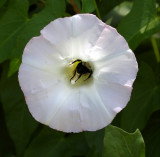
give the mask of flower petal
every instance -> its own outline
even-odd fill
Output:
[[[95,85],[93,85],[89,87],[85,87],[81,88],[80,93],[81,111],[82,123],[83,129],[89,131],[94,131],[102,128],[109,124],[113,119],[115,115],[115,111],[114,113],[110,108],[107,108],[105,102],[102,101],[100,96],[99,95],[99,94]]]
[[[69,132],[75,129],[75,130],[78,129],[74,120],[77,120],[77,118],[73,118],[72,112],[77,116],[73,107],[77,107],[77,101],[75,104],[73,100],[69,100],[72,99],[71,92],[70,88],[65,84],[67,82],[59,81],[58,82],[58,77],[56,80],[56,76],[50,74],[50,73],[37,69],[25,64],[22,64],[20,68],[19,77],[19,81],[22,89],[25,93],[25,98],[28,105],[30,111],[35,119],[40,122],[58,130]],[[66,129],[69,128],[69,130]],[[59,115],[60,112],[60,117]]]
[[[119,84],[107,82],[105,80],[104,82],[100,81],[96,81],[96,87],[98,94],[99,92],[99,97],[100,95],[102,102],[106,105],[104,106],[110,110],[114,111],[114,116],[124,108],[128,102],[129,101],[132,89],[132,87],[127,86],[123,86]]]
[[[102,59],[109,57],[112,55],[114,55],[115,58],[117,54],[118,55],[128,50],[129,50],[128,44],[127,43],[125,39],[113,28],[107,25],[105,25],[105,27],[101,33],[101,34],[98,39],[95,45],[92,49],[90,55],[90,57],[92,61],[96,61]]]
[[[26,46],[24,50],[23,55],[22,62],[36,68],[52,72],[56,72],[58,67],[60,68],[61,63],[61,57],[59,53],[55,48],[54,46],[41,36],[37,37],[35,37],[30,40]]]
[[[62,129],[56,126],[57,125],[52,125],[56,118],[59,111],[63,106],[63,105],[67,99],[68,95],[69,97],[70,90],[69,92],[67,88],[64,88],[67,86],[64,86],[63,82],[60,82],[40,92],[38,92],[27,97],[26,96],[26,101],[28,105],[29,109],[33,116],[36,120],[42,123],[50,126],[55,129],[59,130]],[[57,122],[64,127],[65,127],[63,124],[64,123],[66,122],[64,120],[62,124],[60,120],[59,118]],[[61,113],[61,117],[63,117],[68,118],[63,115],[65,113]],[[67,131],[64,129],[60,131]],[[62,89],[63,87],[63,91]]]
[[[21,64],[19,71],[19,76],[18,74],[20,84],[22,89],[25,93],[25,97],[26,95],[27,97],[33,94],[35,94],[44,90],[51,87],[58,82],[58,78],[57,75],[55,75],[44,70],[39,69],[23,63],[24,64]]]
[[[101,34],[102,30],[105,28],[105,24],[99,20],[96,16],[88,14],[80,14],[70,17],[60,18],[52,22],[45,27],[41,32],[42,35],[54,45],[55,45],[58,50],[60,51],[62,56],[67,57],[78,58],[83,60],[87,60],[88,53],[93,46],[94,45],[95,45],[97,40]]]
[[[133,83],[136,77],[137,71],[138,71],[138,67],[136,59],[132,51],[130,50],[121,53],[115,57],[112,56],[112,57],[105,58],[94,62],[96,68],[95,69],[95,76],[94,74],[95,79],[104,80],[111,82],[119,83],[119,84],[123,85],[132,86]]]
[[[66,132],[79,132],[83,131],[82,125],[81,122],[81,118],[80,111],[81,107],[79,99],[80,95],[80,94],[78,90],[75,90],[74,92],[69,91],[68,93],[64,92],[64,96],[61,97],[64,98],[65,98],[62,104],[60,104],[61,106],[52,119],[49,124],[49,126],[58,130],[60,130]]]

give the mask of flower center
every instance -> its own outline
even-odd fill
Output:
[[[90,64],[87,62],[83,62],[82,60],[78,59],[76,60],[70,64],[74,64],[77,63],[77,64],[74,70],[73,75],[70,80],[71,82],[71,84],[75,84],[83,75],[88,75],[87,78],[84,79],[84,81],[88,80],[91,76],[93,72],[92,71]]]
[[[89,62],[85,62],[79,59],[77,59],[75,60],[68,65],[70,66],[65,67],[64,71],[67,77],[65,78],[67,78],[67,82],[73,86],[73,85],[76,86],[80,86],[85,84],[89,84],[93,80],[92,76],[93,70],[91,69],[93,69],[90,63]]]

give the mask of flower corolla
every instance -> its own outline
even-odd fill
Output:
[[[45,28],[41,30],[41,35],[37,37],[32,38],[25,47],[22,59],[22,63],[19,70],[19,80],[21,88],[25,96],[25,100],[32,115],[36,120],[57,130],[69,132],[94,131],[103,128],[111,123],[116,114],[122,110],[129,101],[132,89],[132,85],[136,77],[138,67],[136,59],[134,54],[123,37],[113,28],[104,23],[95,16],[91,14],[78,14],[71,17],[59,18],[48,24]]]

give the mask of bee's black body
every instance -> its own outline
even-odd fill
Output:
[[[90,79],[89,78],[90,78],[92,74],[92,70],[91,69],[86,62],[82,62],[82,61],[78,59],[73,62],[72,63],[72,64],[76,62],[79,62],[78,65],[77,65],[75,70],[74,73],[73,77],[69,80],[72,80],[75,76],[77,72],[79,74],[78,78],[75,82],[84,74],[87,74],[88,72],[89,76],[88,75],[87,79],[84,80]]]

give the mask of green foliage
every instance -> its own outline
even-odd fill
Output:
[[[35,121],[28,110],[23,94],[18,83],[18,75],[17,71],[21,63],[21,59],[24,48],[27,43],[32,37],[40,35],[40,30],[50,22],[59,17],[69,16],[76,14],[70,0],[0,0],[0,89],[0,156],[7,157],[54,157],[77,157],[75,156],[89,157],[145,157],[144,142],[146,143],[146,157],[160,157],[159,145],[160,137],[160,96],[160,64],[157,58],[160,48],[160,0],[129,0],[124,2],[124,0],[114,0],[110,1],[104,0],[74,0],[81,13],[90,13],[97,14],[99,11],[103,21],[117,28],[119,32],[123,35],[128,42],[130,47],[134,51],[139,64],[139,71],[135,82],[133,88],[131,99],[127,106],[116,118],[114,123],[121,128],[110,125],[104,129],[94,132],[85,132],[77,134],[66,134],[49,128]],[[96,7],[98,7],[98,12]],[[144,138],[143,141],[142,134]]]
[[[109,12],[110,11],[116,6],[122,2],[126,1],[124,0],[112,0],[112,3],[111,1],[103,0],[99,0],[98,2],[98,6],[100,13],[103,18],[105,18],[105,15],[106,17]]]
[[[95,9],[94,1],[92,0],[82,0],[82,12],[85,13],[90,13],[94,11]]]
[[[3,111],[0,103],[0,127],[1,125],[0,130],[0,140],[1,138],[0,143],[0,156],[2,157],[9,156],[13,156],[13,144],[8,133],[5,122]]]
[[[135,49],[140,43],[140,42],[146,38],[147,38],[155,33],[160,30],[160,18],[158,15],[157,17],[156,6],[156,1],[154,0],[135,0],[131,11],[120,23],[118,27],[118,31],[123,35],[128,42],[131,48],[131,49]]]
[[[4,5],[7,0],[1,0],[0,3],[0,8]]]
[[[137,130],[133,133],[128,133],[124,131],[123,130],[113,126],[109,125],[110,126],[106,127],[105,135],[104,140],[104,144],[103,157],[109,156],[114,157],[145,157],[145,147],[143,139],[139,130]]]
[[[4,14],[1,19],[0,28],[0,62],[2,62],[5,60],[10,58],[12,54],[12,52],[15,48],[16,42],[16,38],[19,34],[24,26],[26,21],[27,21],[27,15],[28,5],[28,1],[26,0],[22,1],[20,0],[16,0],[14,1],[10,1],[7,11]]]
[[[121,127],[126,130],[129,131],[134,131],[136,128],[143,129],[146,123],[153,111],[160,109],[160,99],[159,95],[160,91],[160,87],[156,82],[154,74],[150,66],[144,63],[142,63],[139,68],[139,73],[138,71],[136,82],[134,83],[133,90],[132,94],[131,99],[126,108],[123,110],[121,120]]]
[[[48,23],[56,18],[64,15],[65,8],[65,4],[64,0],[58,0],[60,1],[54,0],[48,0],[44,9],[38,14],[33,15],[32,19],[28,17],[28,12],[29,4],[27,0],[22,1],[20,0],[16,0],[14,1],[10,0],[10,2],[8,8],[6,12],[1,19],[0,28],[0,35],[1,33],[0,40],[0,63],[6,60],[7,59],[12,59],[12,64],[15,59],[19,61],[10,69],[11,73],[17,71],[19,66],[20,60],[24,47],[31,37],[40,35],[39,34],[41,29]]]
[[[160,150],[158,146],[159,146],[160,136],[159,137],[160,129],[160,111],[156,111],[158,112],[154,112],[154,113],[150,119],[147,126],[146,127],[143,131],[144,135],[144,139],[146,144],[146,157],[159,157],[160,153]]]
[[[59,157],[63,157],[63,156],[67,157],[72,156],[81,155],[81,156],[86,154],[88,150],[88,146],[87,144],[83,133],[75,134],[67,134],[67,137],[65,137],[65,134],[61,132],[55,131],[47,127],[44,127],[40,132],[37,137],[35,137],[33,141],[31,143],[28,148],[25,152],[24,157],[45,157],[43,156],[50,157],[55,157],[53,156]],[[38,144],[38,148],[37,146]]]
[[[106,23],[115,27],[117,27],[117,26],[122,19],[123,18],[129,13],[132,7],[133,3],[134,2],[130,2],[127,1],[123,2],[118,5],[111,10],[107,15],[106,17],[105,15]],[[108,23],[110,20],[110,24]]]
[[[85,132],[85,134],[89,147],[95,150],[97,150],[95,151],[101,155],[102,154],[103,146],[103,140],[105,131],[106,130],[103,129],[99,130],[95,132]]]
[[[18,69],[20,65],[21,61],[20,59],[16,58],[15,58],[10,61],[10,62],[8,74],[9,77],[13,75]]]

